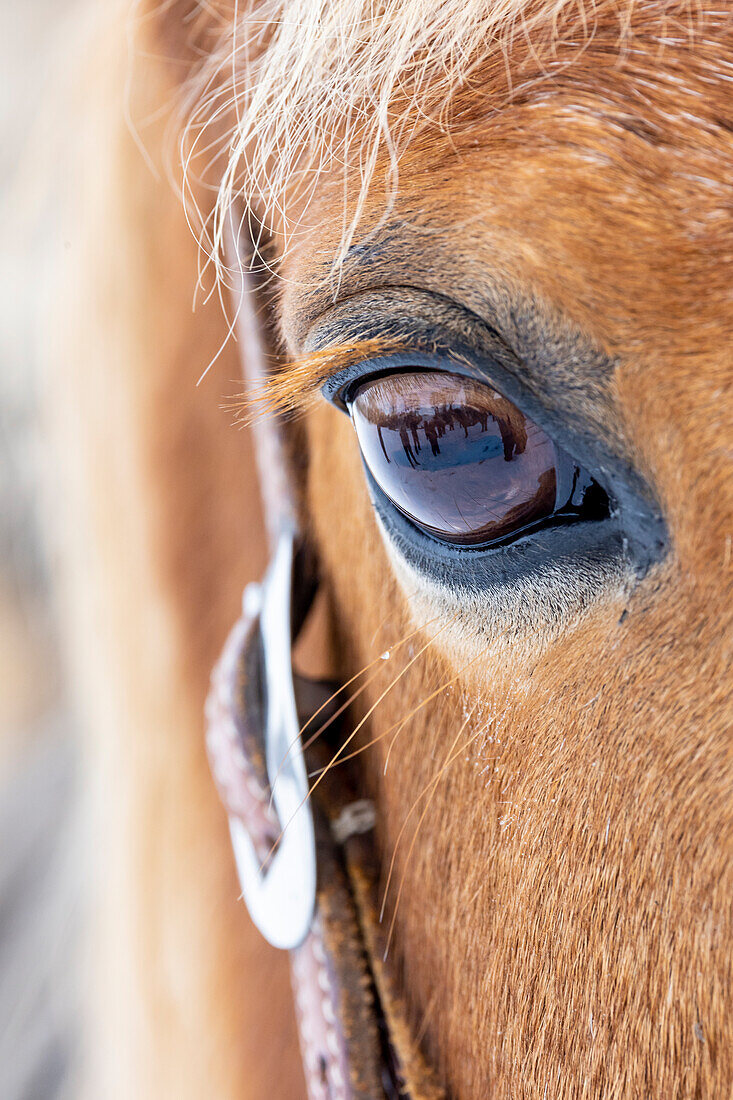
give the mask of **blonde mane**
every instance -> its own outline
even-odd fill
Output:
[[[267,231],[276,225],[285,247],[299,225],[323,170],[340,170],[344,181],[344,225],[337,265],[351,245],[380,156],[386,157],[385,189],[386,209],[397,192],[398,161],[418,132],[429,126],[446,130],[455,93],[470,83],[475,89],[502,74],[509,95],[518,91],[509,76],[508,54],[518,42],[531,56],[535,72],[554,60],[558,44],[569,47],[576,58],[590,41],[601,18],[617,26],[619,47],[631,37],[634,4],[567,0],[421,0],[397,0],[377,5],[368,0],[265,0],[244,13],[236,0],[233,13],[221,19],[220,37],[190,83],[183,142],[184,193],[203,248],[221,277],[224,240],[233,200],[239,196]],[[682,23],[688,4],[645,5],[644,16],[670,27],[676,19]],[[214,166],[216,198],[212,212],[203,212],[197,204],[198,183]],[[285,194],[296,219],[284,210]]]

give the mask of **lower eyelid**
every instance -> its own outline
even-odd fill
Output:
[[[545,572],[552,571],[556,577],[564,575],[571,587],[581,578],[628,572],[625,557],[626,540],[618,519],[611,517],[598,521],[545,528],[522,536],[518,540],[491,548],[455,546],[440,542],[421,532],[386,499],[367,469],[366,474],[369,491],[382,531],[392,551],[417,574],[434,584],[453,590],[471,591],[479,595],[489,589],[500,587],[514,588],[518,583],[533,585]]]

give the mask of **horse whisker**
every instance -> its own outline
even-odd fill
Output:
[[[332,759],[331,764],[315,770],[312,774],[316,776],[324,772],[328,766],[336,766],[347,762],[363,753],[383,740],[398,727],[389,751],[391,752],[394,742],[404,726],[412,717],[438,694],[452,685],[458,677],[453,677],[424,699],[404,717],[396,721],[387,729],[362,746],[336,761]],[[466,665],[461,671],[458,676],[470,666]],[[384,769],[386,773],[386,763]]]
[[[397,915],[406,879],[407,867],[422,824],[429,808],[440,781],[446,771],[478,737],[484,734],[485,730],[481,728],[447,759],[433,782],[433,788],[419,819],[408,851],[404,870],[401,877],[394,909],[389,928],[383,959],[386,960],[393,934]]]
[[[330,762],[322,771],[306,795],[301,801],[291,817],[285,824],[261,864],[261,870],[265,867],[272,855],[286,829],[304,804],[312,795],[326,774],[336,763],[348,745],[355,737],[377,707],[400,680],[409,669],[422,655],[439,635],[453,622],[453,617],[444,624],[418,651],[379,696],[359,722],[340,748],[336,752]]]
[[[353,692],[347,698],[341,705],[315,732],[310,735],[303,745],[304,750],[308,749],[321,735],[378,677],[381,671],[379,668],[358,688]]]
[[[483,650],[461,668],[457,674],[434,691],[424,699],[401,721],[388,750],[385,760],[383,774],[386,774],[392,750],[404,724],[429,702],[439,694],[460,679],[463,674],[483,655]]]
[[[290,743],[286,752],[279,764],[276,774],[272,783],[273,788],[290,753],[308,727],[336,698],[341,692],[345,690],[361,676],[384,660],[383,655],[380,654],[361,669],[335,691],[324,702],[307,720]],[[346,703],[308,741],[304,747],[308,747],[331,723],[345,709]],[[423,628],[417,627],[397,642],[391,648],[391,652],[395,652],[413,637]],[[359,695],[358,691],[349,699],[350,703]],[[370,678],[363,687],[368,686],[376,676]],[[273,794],[271,790],[269,805],[272,806]]]
[[[379,921],[383,919],[386,902],[393,873],[397,852],[402,836],[413,813],[428,790],[436,784],[442,772],[429,781],[418,794],[403,823],[396,839],[385,885],[383,898],[380,910]],[[466,727],[476,710],[475,706],[461,725],[447,753],[447,758],[449,758]]]

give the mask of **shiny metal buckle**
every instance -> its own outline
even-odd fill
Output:
[[[295,537],[290,531],[280,535],[266,576],[261,584],[248,586],[245,595],[246,606],[253,611],[255,602],[259,605],[260,627],[263,648],[265,713],[265,748],[266,768],[282,836],[264,871],[245,826],[237,817],[230,817],[230,831],[243,896],[253,921],[264,937],[277,948],[292,949],[302,944],[310,929],[316,900],[316,854],[314,828],[306,769],[300,738],[292,664],[292,604],[295,557]]]

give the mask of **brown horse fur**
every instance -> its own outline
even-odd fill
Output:
[[[272,170],[280,192],[259,211],[272,236],[266,258],[278,274],[265,305],[283,348],[275,399],[300,406],[307,522],[328,584],[345,678],[387,649],[384,673],[355,704],[359,714],[394,680],[365,730],[364,779],[377,799],[385,875],[396,851],[385,917],[394,922],[390,959],[409,1003],[414,1029],[452,1098],[724,1097],[733,1088],[730,639],[733,494],[730,475],[733,230],[733,43],[729,15],[645,2],[580,9],[529,4],[524,34],[519,5],[505,5],[507,34],[471,38],[470,79],[455,83],[445,126],[413,126],[393,174],[394,147],[381,145],[366,178],[357,166],[344,210],[344,170],[326,156],[310,199]],[[113,36],[95,55],[95,108],[86,107],[93,185],[84,194],[89,246],[74,256],[83,287],[61,313],[83,335],[84,355],[64,360],[53,415],[67,434],[74,636],[95,733],[92,751],[104,851],[98,919],[95,1096],[241,1099],[303,1096],[285,962],[260,941],[239,904],[226,833],[204,760],[201,713],[209,666],[236,612],[240,585],[264,563],[250,452],[221,403],[236,388],[237,358],[216,303],[190,312],[199,256],[176,198],[149,170],[111,102],[123,79]],[[667,552],[641,577],[626,568],[583,578],[566,573],[477,598],[460,586],[435,585],[411,568],[378,528],[349,420],[311,395],[312,387],[362,338],[392,337],[395,316],[413,334],[430,314],[450,332],[457,304],[512,344],[536,400],[560,417],[580,421],[644,479],[661,505],[670,538]],[[167,138],[153,106],[178,106],[200,83],[206,64],[232,33],[232,5],[174,2],[139,12],[138,40],[176,64],[148,63],[142,93],[153,120],[139,130],[150,157],[162,165]],[[224,112],[211,131],[223,150],[235,121]],[[204,187],[192,185],[204,225],[215,201]],[[198,390],[195,381],[223,343],[224,351]],[[290,168],[319,159],[312,148]],[[393,87],[410,105],[415,90]]]

